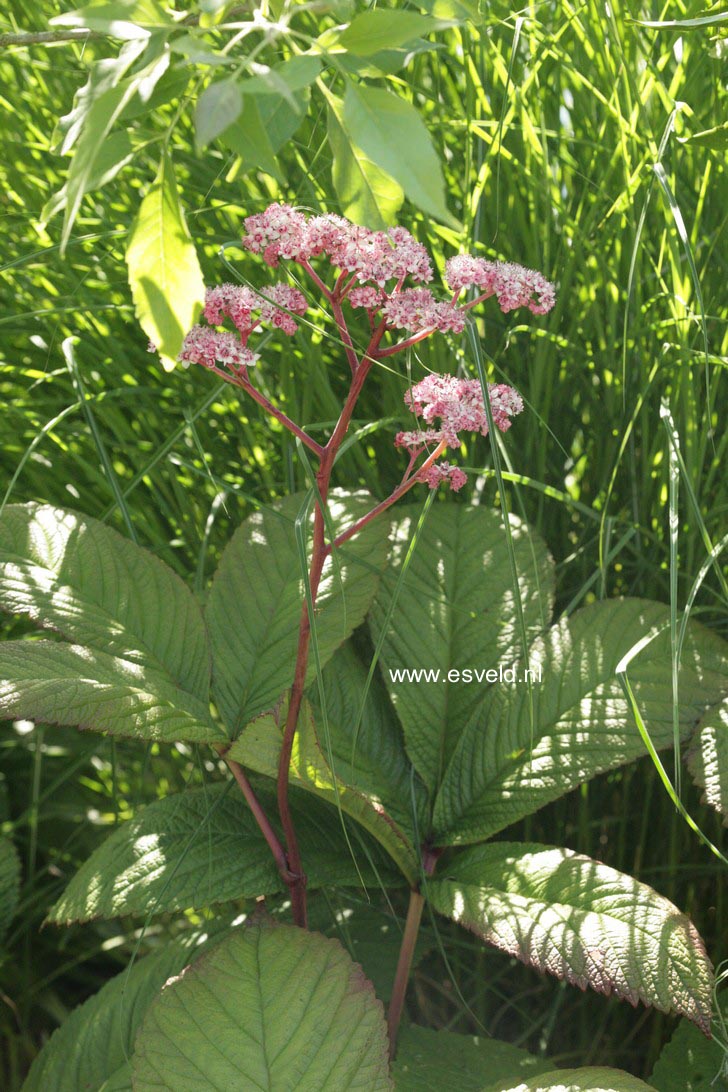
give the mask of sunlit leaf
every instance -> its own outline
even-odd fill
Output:
[[[577,986],[624,999],[635,1005],[640,1001],[662,1010],[687,1016],[707,1033],[710,1029],[712,970],[701,938],[688,918],[657,892],[626,875],[589,858],[561,848],[504,842],[474,847],[451,858],[427,887],[434,908],[465,926],[491,944],[543,972],[562,978]]]
[[[452,227],[457,227],[457,223],[447,210],[442,169],[430,135],[414,106],[404,99],[388,91],[349,82],[344,101],[344,118],[348,132],[356,135],[356,143],[370,159],[397,181],[409,199],[423,210]]]
[[[173,367],[185,337],[202,309],[205,289],[198,257],[187,227],[176,184],[173,164],[169,154],[164,152],[156,178],[142,202],[130,234],[126,255],[130,285],[138,319],[145,333],[157,349],[166,369]]]
[[[199,1092],[200,1088],[294,1089],[298,1092],[321,1092],[325,1089],[379,1092],[393,1088],[388,1072],[388,1052],[383,1010],[372,988],[338,942],[290,926],[270,925],[239,929],[166,986],[148,1010],[136,1044],[132,1064],[135,1092]]]
[[[61,923],[134,914],[164,913],[184,909],[203,909],[225,901],[275,894],[286,887],[253,815],[236,785],[215,785],[170,796],[147,805],[138,816],[119,825],[80,868],[48,915],[48,922]],[[374,885],[385,876],[389,883],[398,879],[378,845],[368,838],[366,855],[359,841],[354,844],[355,863],[337,815],[330,806],[293,788],[290,793],[291,811],[304,858],[308,889],[324,885],[361,886],[362,881]],[[257,779],[254,786],[257,798],[274,827],[278,828],[275,786]],[[369,861],[376,860],[376,874]]]
[[[704,790],[704,800],[719,812],[723,817],[724,825],[728,826],[728,700],[710,709],[702,720],[686,754],[688,766],[694,782]]]
[[[346,126],[342,101],[331,94],[327,94],[328,114],[328,137],[333,156],[332,179],[343,215],[354,222],[375,229],[381,229],[393,223],[404,199],[404,194],[397,182],[362,152]]]

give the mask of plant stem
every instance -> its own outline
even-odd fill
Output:
[[[410,898],[405,926],[401,944],[387,1019],[390,1059],[394,1057],[398,1030],[400,1021],[424,905],[424,897],[417,889],[410,890]]]
[[[271,851],[284,881],[288,884],[290,877],[290,873],[285,852],[266,815],[242,767],[234,760],[225,757],[224,752],[219,752],[232,772]]]
[[[321,456],[324,449],[282,411],[275,406],[270,400],[253,386],[247,377],[230,373],[214,365],[206,365],[207,369],[233,385],[243,390],[271,416],[277,420],[317,456]]]

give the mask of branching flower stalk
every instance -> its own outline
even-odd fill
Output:
[[[207,290],[204,312],[206,325],[196,325],[186,336],[179,358],[181,362],[199,364],[243,390],[306,447],[317,461],[313,532],[309,571],[310,603],[315,607],[324,567],[330,555],[420,482],[433,489],[445,482],[456,492],[468,481],[465,472],[441,458],[448,449],[459,450],[462,432],[488,434],[487,414],[480,380],[431,373],[404,393],[405,405],[421,420],[420,427],[396,434],[395,445],[406,450],[410,459],[399,484],[390,495],[328,542],[326,512],[333,468],[366,380],[375,365],[438,333],[462,333],[469,310],[494,295],[504,313],[522,305],[538,315],[547,312],[555,302],[554,286],[538,273],[512,263],[495,262],[464,254],[450,259],[444,271],[451,298],[439,299],[424,285],[433,279],[428,251],[402,226],[377,233],[334,215],[308,217],[289,206],[276,204],[245,220],[244,247],[274,269],[283,261],[295,263],[304,271],[334,321],[351,375],[350,387],[337,422],[325,446],[320,444],[253,385],[249,373],[259,360],[248,344],[251,334],[267,323],[292,336],[309,304],[301,290],[278,282],[259,292],[241,285],[223,284]],[[288,799],[290,766],[308,669],[312,623],[308,602],[302,603],[296,659],[278,763],[277,800],[286,849],[282,847],[238,763],[228,763],[268,843],[290,893],[294,920],[299,926],[306,927],[306,877]],[[504,384],[492,384],[488,392],[493,422],[504,433],[524,406],[516,390]],[[367,346],[360,352],[350,329],[346,310],[364,310],[370,330]],[[331,284],[313,267],[318,258],[327,261],[334,272]],[[399,977],[400,1010],[410,964],[405,957]],[[459,304],[462,292],[474,288],[479,292],[473,300]],[[235,330],[221,328],[227,319]],[[420,287],[405,287],[408,279]]]

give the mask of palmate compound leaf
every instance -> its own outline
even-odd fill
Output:
[[[700,723],[686,754],[687,764],[694,782],[704,790],[703,800],[717,810],[723,817],[723,824],[728,827],[728,700],[710,709]]]
[[[188,909],[200,910],[221,902],[278,893],[285,887],[268,847],[246,802],[234,784],[219,784],[170,796],[148,805],[136,817],[120,825],[83,864],[49,914],[47,920],[56,924],[129,914],[149,914]],[[353,845],[354,861],[336,812],[331,806],[292,787],[290,794],[291,811],[304,857],[308,889],[325,885],[360,886],[362,882],[375,886],[380,882],[392,885],[401,880],[376,842],[362,833]],[[273,825],[277,828],[275,787],[269,782],[254,780],[255,794]]]
[[[706,1033],[710,1029],[712,970],[701,939],[691,922],[672,903],[647,886],[599,862],[562,848],[503,842],[474,847],[457,854],[443,865],[443,875],[428,882],[429,897],[436,910],[464,925],[491,944],[543,972],[547,972],[578,986],[624,999],[636,1006],[639,1000],[664,1012],[685,1015]]]
[[[653,1088],[638,1078],[624,1071],[605,1067],[586,1067],[582,1068],[554,1070],[505,1086],[501,1083],[496,1085],[490,1084],[481,1092],[654,1092]]]
[[[299,1092],[381,1092],[394,1088],[389,1076],[387,1040],[383,1009],[369,983],[338,942],[290,926],[266,925],[238,929],[168,985],[147,1013],[137,1039],[132,1065],[135,1092],[198,1092],[203,1089],[295,1090]]]
[[[126,1064],[133,1051],[136,1035],[147,1008],[171,976],[179,973],[199,953],[196,936],[168,943],[158,950],[137,960],[103,986],[101,990],[75,1009],[55,1032],[36,1058],[22,1088],[22,1092],[98,1092],[102,1089],[131,1090],[131,1078]]]
[[[240,526],[225,549],[210,589],[206,612],[213,650],[213,699],[233,736],[257,715],[271,709],[293,680],[300,619],[305,596],[294,524],[302,506],[303,494],[288,497],[273,508],[256,512]],[[325,562],[316,605],[316,630],[320,661],[322,666],[365,617],[387,559],[388,524],[377,519]],[[367,512],[374,504],[368,494],[333,490],[328,505],[333,526],[342,529]],[[315,658],[311,654],[307,679],[315,676]]]
[[[44,627],[57,631],[66,639],[155,670],[203,701],[208,697],[212,662],[200,605],[180,578],[162,561],[97,520],[72,511],[32,503],[6,506],[0,517],[0,607],[12,613],[26,615]]]
[[[515,663],[515,680],[493,686],[459,738],[434,806],[434,844],[444,846],[484,840],[599,773],[632,760],[646,752],[616,673],[617,665],[644,636],[658,633],[629,664],[628,676],[653,742],[658,749],[673,745],[671,663],[668,607],[636,598],[595,603],[562,620],[529,649],[528,668],[540,670],[541,678],[530,690],[522,683],[524,664]],[[702,713],[728,691],[728,644],[705,627],[690,623],[682,652],[677,715],[683,736],[693,730]]]
[[[553,1064],[547,1059],[540,1059],[508,1043],[487,1037],[459,1034],[443,1030],[437,1031],[412,1025],[402,1029],[398,1037],[397,1051],[392,1071],[397,1092],[443,1092],[447,1089],[455,1089],[459,1092],[481,1092],[486,1084],[504,1088],[509,1081],[514,1083],[550,1070]]]
[[[318,736],[310,704],[303,699],[291,761],[290,774],[291,783],[332,803],[345,815],[350,816],[379,842],[409,882],[415,884],[419,875],[419,857],[408,834],[384,808],[379,797],[358,786],[350,786],[332,774]],[[247,768],[272,778],[276,778],[287,705],[282,701],[273,712],[265,714],[248,724],[226,754]],[[357,839],[357,827],[349,823],[347,827],[354,852],[366,850]]]
[[[406,747],[412,763],[434,795],[465,727],[482,700],[487,672],[508,664],[519,655],[521,639],[506,535],[500,514],[481,507],[443,505],[432,508],[418,537],[416,548],[399,591],[395,611],[386,632],[381,657],[384,679],[403,726]],[[553,564],[543,542],[519,520],[510,519],[527,642],[532,641],[549,624],[553,601]],[[380,639],[390,601],[396,590],[401,564],[421,514],[420,505],[398,508],[393,523],[393,556],[369,615],[375,641]],[[413,669],[440,669],[440,681],[397,681],[391,673]],[[476,669],[484,674],[468,683],[446,681],[450,669]]]
[[[47,723],[76,726],[117,736],[162,742],[222,743],[227,741],[223,731],[211,721],[207,704],[175,686],[168,677],[150,667],[88,648],[59,642],[23,640],[0,642],[0,716],[32,719]]]

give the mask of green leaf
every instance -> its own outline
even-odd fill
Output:
[[[270,925],[239,929],[164,988],[161,995],[148,1011],[138,1038],[132,1065],[135,1092],[199,1092],[200,1088],[272,1090],[296,1088],[296,1092],[382,1092],[393,1087],[388,1075],[387,1039],[382,1006],[362,973],[337,942],[290,926]]]
[[[56,16],[49,21],[51,26],[81,27],[107,34],[116,39],[130,39],[148,38],[153,29],[173,29],[176,23],[155,0],[92,0],[92,2],[77,10]]]
[[[484,840],[597,774],[641,756],[646,752],[615,671],[621,660],[644,636],[660,632],[630,663],[629,677],[654,745],[659,748],[672,746],[673,734],[669,607],[643,600],[629,599],[595,603],[562,620],[529,650],[528,667],[540,667],[541,681],[530,692],[518,680],[492,687],[462,735],[451,760],[434,807],[435,844],[444,845]],[[692,729],[706,707],[719,701],[728,688],[728,645],[704,626],[690,625],[682,656],[678,716],[683,734]],[[516,664],[516,680],[522,675],[523,664]]]
[[[302,503],[302,495],[293,495],[270,509],[255,513],[242,524],[225,549],[211,587],[206,612],[213,650],[213,698],[233,736],[259,713],[271,709],[292,683],[304,593],[294,522]],[[320,661],[323,666],[364,617],[378,586],[380,573],[386,563],[388,527],[381,521],[373,521],[351,542],[326,560],[320,584],[315,612]],[[329,508],[333,525],[341,530],[374,506],[368,494],[334,490],[330,495]],[[308,682],[315,674],[314,656],[310,656]]]
[[[243,115],[221,133],[221,141],[239,157],[234,167],[229,173],[226,180],[233,181],[248,169],[260,169],[282,183],[283,177],[275,158],[275,154],[266,129],[261,119],[256,99],[252,97],[245,102]]]
[[[85,182],[85,193],[100,189],[115,177],[134,158],[134,150],[128,132],[121,130],[107,136],[93,165],[92,169]],[[41,219],[45,223],[66,207],[68,196],[68,184],[66,183],[44,206],[41,213]]]
[[[415,883],[419,875],[419,858],[409,837],[382,808],[377,799],[345,784],[334,777],[322,753],[317,737],[310,705],[304,699],[300,712],[290,770],[291,783],[296,785],[338,806],[342,812],[350,815],[382,845],[410,883]],[[255,771],[276,778],[287,705],[282,703],[275,712],[266,714],[249,723],[227,753],[228,757]],[[356,849],[356,842],[352,837],[352,844]]]
[[[722,1092],[728,1085],[728,1055],[719,1038],[709,1039],[690,1022],[684,1020],[679,1023],[670,1040],[663,1048],[650,1077],[650,1084],[659,1092]],[[728,1019],[728,999],[724,993],[719,999],[724,1032]]]
[[[400,590],[394,615],[383,644],[381,658],[384,679],[404,728],[406,748],[413,764],[434,794],[470,718],[481,703],[486,684],[486,671],[510,664],[517,656],[521,645],[506,537],[500,514],[479,506],[435,505],[428,515]],[[553,566],[543,542],[521,522],[512,518],[512,534],[527,636],[530,641],[548,625],[553,599]],[[420,506],[399,507],[393,525],[393,556],[372,609],[370,619],[376,643],[380,638],[390,602],[396,590],[400,566],[421,511]],[[441,671],[441,681],[393,681],[391,671],[430,669]],[[447,682],[448,670],[478,670],[470,682]]]
[[[428,881],[428,896],[436,910],[470,929],[487,942],[530,965],[580,987],[625,999],[636,1006],[639,1000],[664,1012],[685,1015],[705,1032],[710,1032],[712,969],[700,937],[689,919],[664,897],[630,877],[585,856],[561,848],[504,842],[474,847],[456,855],[442,867],[448,875]]]
[[[333,155],[332,179],[343,215],[354,222],[375,229],[381,229],[393,223],[404,199],[404,194],[400,186],[360,150],[345,124],[342,101],[331,94],[327,94],[328,112],[328,140]]]
[[[687,136],[679,139],[681,143],[696,145],[700,145],[711,148],[725,149],[728,144],[728,121],[717,126]]]
[[[20,640],[0,642],[0,715],[100,731],[112,735],[162,742],[225,742],[225,734],[211,721],[206,703],[181,690],[163,674],[147,666],[84,647],[51,641]]]
[[[277,94],[257,96],[256,102],[257,110],[273,150],[276,153],[288,142],[301,125],[308,108],[310,93],[307,88],[292,95],[297,105],[295,110],[287,99]]]
[[[42,626],[58,632],[69,640],[114,655],[169,676],[180,687],[205,702],[210,691],[211,657],[200,605],[182,580],[162,561],[94,518],[59,508],[31,503],[7,506],[0,517],[0,607],[12,613],[26,615]]]
[[[351,23],[338,37],[339,43],[351,52],[360,56],[369,56],[380,50],[398,47],[421,35],[454,25],[454,22],[438,20],[412,11],[402,11],[377,9],[364,12],[356,16]]]
[[[145,807],[138,816],[120,825],[80,868],[46,919],[57,924],[131,914],[149,914],[188,909],[200,910],[218,903],[280,892],[286,888],[268,847],[249,808],[236,786],[217,784],[206,789],[194,790],[166,797]],[[353,845],[358,860],[354,863],[337,814],[330,806],[294,788],[290,792],[291,809],[303,857],[309,890],[323,885],[360,886],[363,881],[374,886],[383,875],[388,884],[399,880],[376,843],[368,838],[366,856],[355,838]],[[255,780],[255,794],[280,837],[276,812],[276,794],[273,784]],[[368,861],[376,861],[376,874]]]
[[[61,235],[61,255],[65,253],[71,230],[76,219],[83,197],[91,187],[98,173],[97,163],[106,139],[117,120],[145,82],[152,86],[164,73],[169,63],[169,53],[165,52],[132,76],[110,87],[99,94],[95,92],[89,108],[81,117],[83,127],[77,139],[75,152],[69,168],[65,189],[66,193],[65,212]],[[68,144],[68,134],[63,146]]]
[[[237,120],[243,109],[243,97],[238,81],[234,78],[228,78],[211,83],[199,97],[195,111],[195,137],[198,150],[202,150]]]
[[[436,1031],[413,1025],[400,1031],[393,1071],[397,1092],[442,1092],[446,1089],[456,1089],[460,1092],[481,1092],[485,1083],[499,1082],[501,1089],[508,1082],[550,1070],[552,1063],[544,1059],[538,1059],[524,1050],[492,1038],[458,1034],[448,1031]]]
[[[68,155],[84,129],[88,115],[95,101],[107,91],[117,86],[134,62],[145,52],[146,44],[144,40],[125,43],[120,49],[117,57],[100,59],[91,66],[87,82],[76,92],[72,110],[60,118],[53,135],[53,150],[61,155]]]
[[[370,159],[397,181],[409,199],[421,209],[454,228],[459,226],[447,210],[441,165],[429,134],[417,111],[409,102],[387,91],[349,82],[344,102],[344,122],[349,133],[355,133],[357,144]]]
[[[327,716],[326,727],[321,713],[318,686],[312,685],[310,694],[315,731],[319,747],[336,778],[361,793],[388,816],[415,842],[416,830],[423,831],[429,822],[426,788],[412,768],[406,753],[400,725],[378,674],[374,674],[362,711],[361,704],[366,687],[368,671],[348,641],[335,655],[323,672],[323,692]]]
[[[728,700],[721,704],[711,708],[702,720],[686,754],[686,759],[693,781],[704,790],[703,801],[708,803],[723,816],[724,825],[728,826]]]
[[[4,937],[16,910],[20,889],[20,861],[16,850],[9,838],[0,836],[0,943]]]
[[[168,942],[159,950],[138,960],[104,985],[100,991],[74,1010],[55,1032],[35,1059],[21,1092],[78,1092],[82,1089],[97,1091],[131,1089],[131,1083],[118,1083],[126,1066],[126,1061],[132,1053],[137,1032],[146,1011],[170,976],[178,974],[190,960],[195,950],[195,937],[184,941]]]
[[[298,103],[294,96],[294,92],[299,92],[314,82],[320,73],[321,63],[318,57],[304,55],[291,58],[276,67],[258,64],[250,64],[250,70],[256,74],[241,82],[240,87],[244,94],[257,95],[282,95],[296,110]]]
[[[130,235],[126,256],[130,285],[138,319],[144,331],[158,350],[166,369],[173,367],[185,336],[196,320],[203,306],[205,289],[198,257],[187,227],[176,184],[172,160],[166,151],[161,160],[158,175],[141,204]]]

